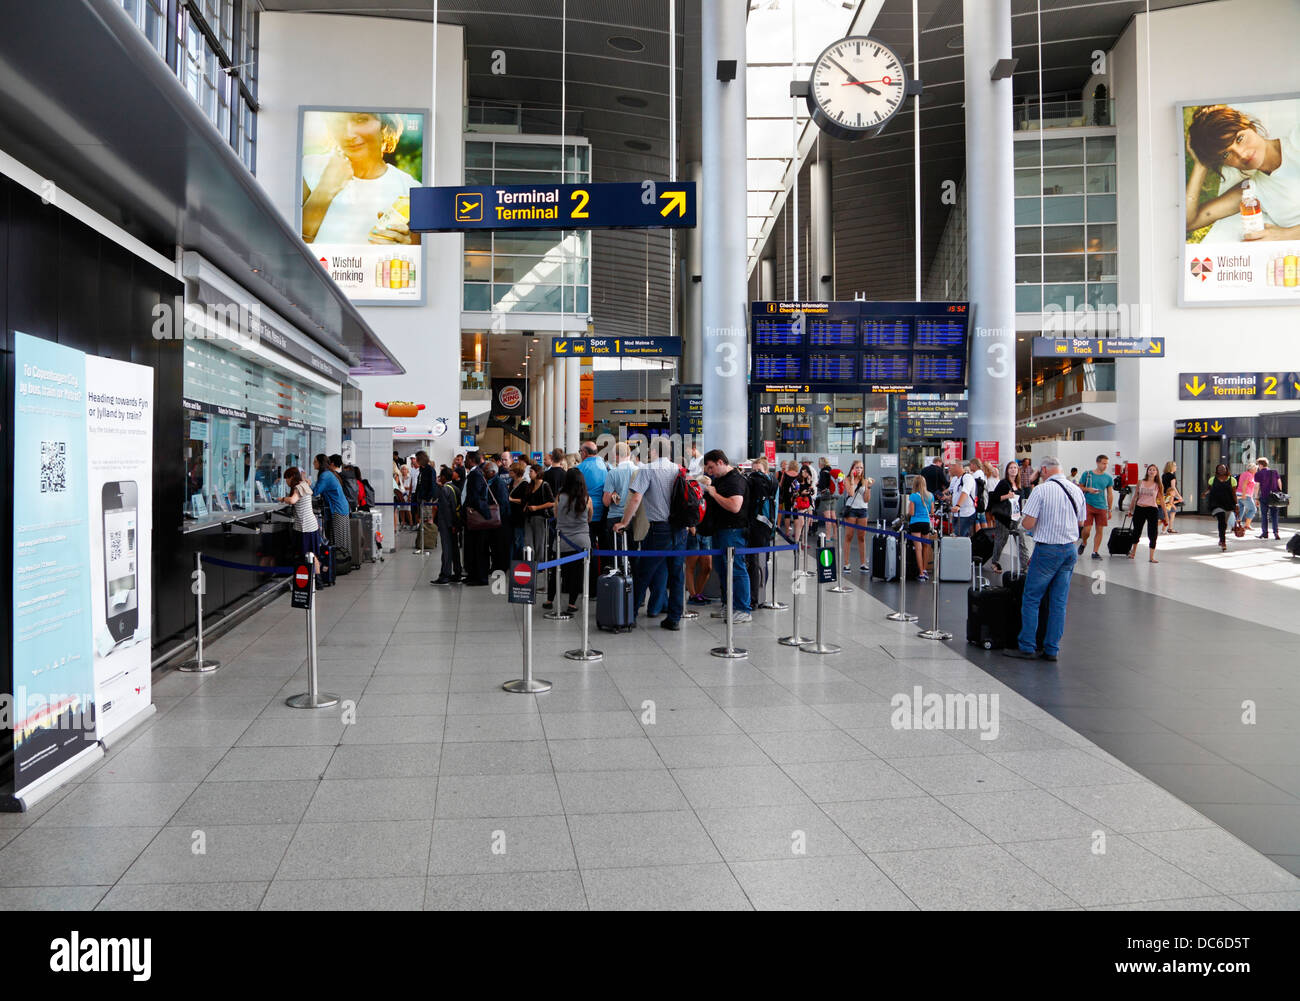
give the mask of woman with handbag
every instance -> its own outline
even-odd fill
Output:
[[[555,505],[556,526],[559,540],[559,553],[561,558],[591,548],[590,524],[593,507],[588,492],[586,481],[581,471],[575,467],[567,471],[563,486]],[[568,598],[567,613],[572,614],[578,611],[577,600],[583,589],[583,561],[575,560],[561,567],[561,588]]]
[[[1226,535],[1229,523],[1229,517],[1235,517],[1236,507],[1236,481],[1230,474],[1227,464],[1219,463],[1216,467],[1214,476],[1209,482],[1209,486],[1202,496],[1208,499],[1211,511],[1217,520],[1220,550],[1226,552]]]
[[[1178,489],[1177,478],[1177,463],[1170,461],[1165,464],[1161,479],[1163,493],[1165,505],[1164,518],[1166,534],[1178,534],[1173,526],[1179,507],[1184,503],[1184,499]]]
[[[1278,521],[1281,509],[1289,505],[1289,497],[1283,491],[1283,479],[1276,470],[1270,468],[1268,459],[1262,457],[1256,460],[1257,471],[1255,475],[1255,481],[1258,487],[1262,532],[1259,538],[1267,540],[1269,527],[1271,521],[1274,538],[1280,540]]]

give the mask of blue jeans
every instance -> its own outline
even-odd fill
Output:
[[[667,522],[651,522],[646,536],[639,547],[645,550],[676,551],[683,555],[667,557],[661,556],[643,557],[634,561],[634,605],[638,610],[648,589],[651,593],[650,608],[661,607],[666,599],[667,608],[666,621],[679,622],[684,609],[684,568],[685,530],[674,531]]]
[[[1240,517],[1242,521],[1252,520],[1259,515],[1259,509],[1253,497],[1247,495],[1243,495],[1239,497],[1240,509]]]
[[[736,553],[733,557],[731,574],[733,583],[732,606],[734,612],[751,612],[750,580],[746,556]],[[714,547],[725,551],[727,547],[740,548],[747,546],[745,530],[740,529],[717,529],[712,538]],[[714,562],[714,573],[718,577],[725,601],[725,580],[722,576],[724,569],[725,557]]]
[[[971,537],[973,528],[977,515],[970,516],[956,516],[953,520],[953,534],[962,537]]]
[[[1027,571],[1022,606],[1022,628],[1018,638],[1018,645],[1022,651],[1034,653],[1041,606],[1045,599],[1047,606],[1047,625],[1044,638],[1044,652],[1054,656],[1058,654],[1064,630],[1068,595],[1074,567],[1077,561],[1077,545],[1073,543],[1061,544],[1039,544],[1034,547]]]
[[[1272,526],[1272,533],[1275,538],[1279,535],[1278,521],[1281,508],[1270,506],[1262,500],[1259,511],[1261,522],[1261,537],[1268,537],[1270,521]]]

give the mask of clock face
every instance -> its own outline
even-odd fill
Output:
[[[817,58],[809,85],[808,103],[813,118],[823,130],[840,138],[855,139],[878,132],[901,107],[907,91],[906,72],[900,59],[890,48],[868,37],[848,37],[832,44]]]

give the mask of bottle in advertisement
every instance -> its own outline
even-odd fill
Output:
[[[1275,286],[1275,267],[1274,269],[1275,258],[1271,256],[1266,260],[1265,267],[1265,271],[1266,285],[1270,287]]]
[[[1293,288],[1297,286],[1297,267],[1300,261],[1295,252],[1293,251],[1286,255],[1284,260],[1283,277],[1283,285],[1289,288]]]
[[[1279,287],[1284,285],[1284,268],[1285,254],[1278,252],[1272,262],[1273,275],[1272,284]]]
[[[391,263],[389,259],[385,258],[382,263],[383,271],[382,280],[380,284],[383,288],[389,287],[391,279]]]
[[[416,284],[416,258],[414,257],[410,260],[409,269],[409,279],[408,286],[414,288]]]
[[[382,287],[384,283],[383,276],[383,260],[377,260],[375,268],[375,283],[377,287]]]
[[[1243,229],[1243,233],[1248,234],[1258,233],[1264,231],[1264,221],[1260,202],[1256,194],[1254,182],[1247,178],[1242,184],[1240,207]]]
[[[409,277],[409,264],[404,254],[401,258],[400,281],[399,288],[407,288]]]

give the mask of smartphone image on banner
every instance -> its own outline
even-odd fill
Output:
[[[104,563],[105,571],[105,619],[110,634],[117,643],[134,633],[138,625],[137,587],[138,509],[137,484],[133,481],[116,481],[105,484],[102,490]]]

